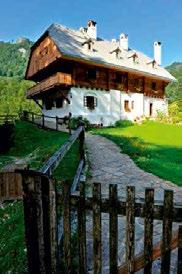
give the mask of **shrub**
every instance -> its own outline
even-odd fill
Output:
[[[162,122],[166,123],[170,121],[170,117],[165,113],[161,111],[157,111],[157,115],[156,119],[160,122]]]
[[[115,122],[115,127],[123,128],[122,127],[124,128],[125,127],[133,126],[133,122],[129,120],[119,120]]]
[[[83,122],[86,130],[90,130],[92,127],[88,119],[84,118],[83,118],[80,116],[76,117],[71,118],[71,123],[70,121],[71,129],[75,130],[78,126],[80,123],[81,122]]]

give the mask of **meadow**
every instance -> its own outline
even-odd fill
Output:
[[[99,134],[111,140],[117,144],[121,148],[121,152],[128,154],[135,162],[139,167],[148,172],[150,172],[162,178],[170,181],[178,185],[182,185],[182,128],[180,125],[166,124],[161,123],[152,121],[148,121],[141,124],[121,123],[119,127],[108,128],[100,129],[96,129],[92,130],[92,134]]]

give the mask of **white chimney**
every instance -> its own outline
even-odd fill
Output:
[[[97,23],[95,21],[91,20],[88,21],[87,32],[88,36],[92,39],[95,39],[96,41],[97,37],[97,25],[96,27]]]
[[[156,64],[161,65],[161,42],[157,41],[155,42],[154,43],[154,60],[158,63]]]
[[[123,33],[120,34],[119,42],[120,48],[125,50],[128,51],[128,35],[127,35]]]

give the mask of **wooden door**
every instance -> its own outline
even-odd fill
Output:
[[[150,103],[149,108],[149,116],[152,116],[153,114],[153,103]]]

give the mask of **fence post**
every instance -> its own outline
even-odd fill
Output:
[[[134,263],[135,239],[135,215],[134,217],[135,211],[135,188],[132,186],[128,186],[127,189],[126,211],[126,257],[127,269],[127,273],[132,274],[134,273]]]
[[[144,229],[144,259],[145,261],[144,274],[150,274],[152,271],[153,252],[153,223],[154,205],[154,190],[152,189],[146,189],[145,192],[145,203],[144,212],[145,218]]]
[[[25,232],[27,248],[28,262],[29,274],[38,273],[46,273],[45,264],[44,257],[45,259],[44,246],[44,242],[43,219],[43,213],[41,193],[41,177],[38,175],[32,175],[28,172],[22,175],[22,179],[24,195],[23,196],[24,210]]]
[[[64,263],[64,273],[71,274],[71,225],[70,206],[70,182],[68,181],[64,181],[66,182],[63,182],[63,223],[63,229],[64,233],[63,242]]]
[[[101,224],[101,184],[97,183],[94,183],[93,186],[93,260],[94,270],[94,274],[101,274],[102,270],[102,264],[101,245],[101,231],[102,233]]]
[[[170,271],[170,262],[171,252],[170,245],[171,247],[172,230],[172,226],[173,206],[173,191],[169,190],[165,190],[164,193],[164,200],[163,219],[163,233],[162,237],[161,256],[161,274],[168,274]]]
[[[58,131],[58,117],[56,115],[56,131]]]
[[[45,125],[45,118],[43,113],[42,115],[42,125],[43,129]]]
[[[45,257],[46,269],[46,273],[56,273],[56,246],[57,248],[56,239],[56,229],[57,231],[56,222],[56,207],[55,182],[47,176],[43,176],[41,181],[42,185],[42,195],[43,215],[44,239]]]
[[[28,112],[24,110],[23,113],[23,120],[27,121],[28,119]]]
[[[182,226],[179,226],[178,237],[178,265],[177,274],[181,274],[182,272]]]
[[[116,185],[111,184],[109,186],[109,228],[110,240],[109,238],[110,246],[110,273],[113,274],[117,274],[118,272],[118,224],[117,205],[117,185]]]
[[[87,273],[87,269],[86,254],[86,223],[85,204],[85,183],[82,183],[80,186],[80,195],[78,205],[78,226],[79,244],[79,274],[83,274]]]
[[[84,159],[85,157],[84,145],[85,139],[85,131],[83,126],[80,127],[82,127],[82,131],[80,132],[79,139],[79,146],[80,160]]]
[[[71,121],[72,113],[70,111],[68,121],[68,126],[69,134],[71,135],[72,134],[71,127]]]

